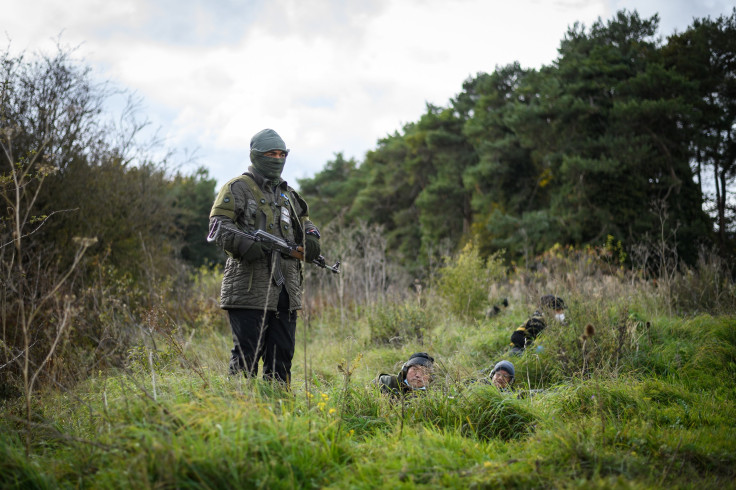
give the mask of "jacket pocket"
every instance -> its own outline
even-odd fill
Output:
[[[254,228],[256,221],[256,215],[258,210],[258,206],[255,200],[248,198],[246,206],[244,220],[247,227]]]

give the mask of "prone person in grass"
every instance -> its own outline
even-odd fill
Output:
[[[491,384],[496,387],[499,391],[507,393],[515,393],[517,398],[525,398],[546,392],[546,389],[523,389],[517,390],[514,385],[515,381],[515,369],[513,363],[507,360],[500,360],[494,367],[487,378],[483,380],[486,383]]]
[[[512,391],[515,378],[515,369],[513,364],[507,360],[502,360],[496,363],[488,378],[489,382],[501,391]]]
[[[481,377],[468,379],[464,384],[469,385],[477,384],[486,385],[492,385],[501,391],[506,392],[514,391],[515,369],[513,364],[507,360],[501,360],[494,365],[490,372],[486,368],[480,371]]]
[[[425,392],[433,381],[433,376],[434,358],[424,352],[419,352],[410,356],[408,360],[403,364],[401,369],[397,375],[382,373],[373,381],[379,388],[382,393],[390,395],[393,397],[398,397]]]
[[[565,315],[564,311],[567,307],[563,299],[549,294],[540,297],[540,306],[527,321],[516,329],[511,336],[510,353],[521,355],[528,346],[532,344],[541,331],[545,329],[549,321],[555,321],[565,326]]]

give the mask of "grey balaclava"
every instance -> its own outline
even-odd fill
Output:
[[[287,153],[289,152],[282,138],[273,129],[264,129],[253,136],[250,142],[250,159],[257,171],[265,177],[269,179],[276,179],[280,177],[285,164],[285,158],[264,157],[264,153],[273,150],[281,150]]]

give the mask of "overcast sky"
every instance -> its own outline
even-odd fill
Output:
[[[13,53],[53,52],[59,34],[62,45],[79,46],[76,54],[92,67],[96,76],[136,93],[143,101],[142,112],[165,139],[166,146],[180,152],[174,159],[182,162],[184,151],[196,151],[198,165],[206,166],[219,185],[247,169],[250,136],[267,126],[278,131],[291,150],[283,176],[296,187],[296,178],[311,177],[339,152],[361,161],[381,138],[420,118],[428,103],[443,106],[460,91],[465,78],[517,61],[526,69],[552,64],[565,31],[577,21],[588,27],[600,17],[607,21],[620,9],[637,10],[643,18],[659,13],[661,37],[685,30],[694,19],[731,13],[732,2],[721,0],[201,0],[1,0],[0,29]]]

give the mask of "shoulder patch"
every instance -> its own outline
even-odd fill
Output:
[[[223,186],[220,190],[213,204],[209,217],[211,218],[217,215],[225,216],[233,220],[235,219],[234,204],[234,199],[232,195],[231,188],[232,180],[223,185]]]

